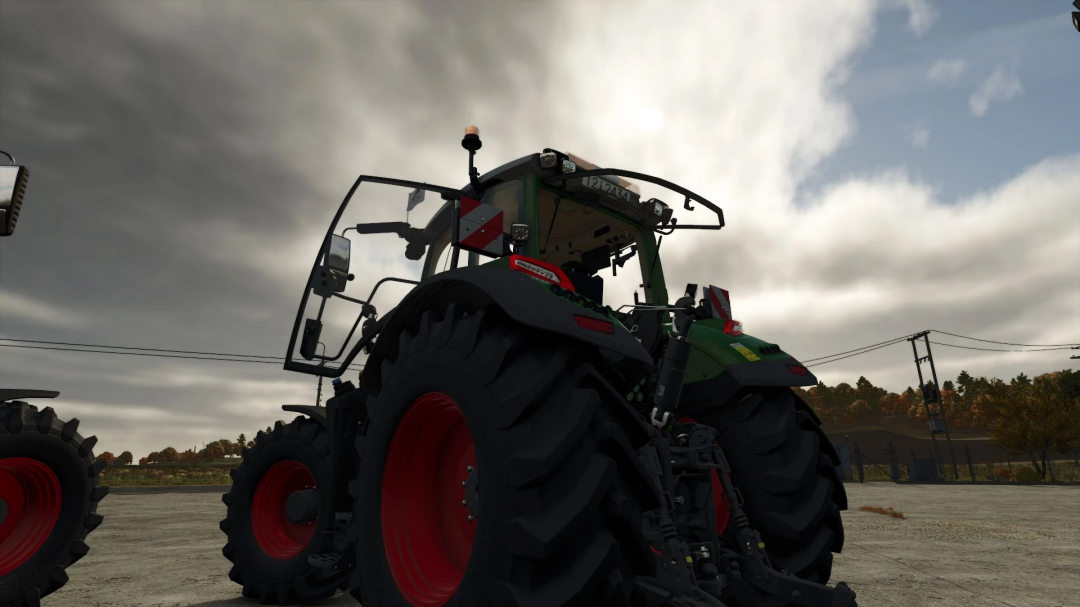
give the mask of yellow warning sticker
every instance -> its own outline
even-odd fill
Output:
[[[734,343],[730,345],[735,349],[747,359],[750,361],[757,361],[761,359],[749,349],[745,346],[739,343]]]

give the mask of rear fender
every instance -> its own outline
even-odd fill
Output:
[[[729,380],[740,386],[784,386],[791,387],[816,385],[817,378],[800,363],[776,345],[746,334],[734,336],[724,332],[724,321],[715,319],[695,321],[689,332],[692,349],[685,380],[687,384],[716,379],[725,374],[730,376]]]
[[[325,407],[319,407],[311,405],[303,405],[287,404],[282,406],[282,410],[289,412],[295,412],[303,414],[320,424],[325,430],[330,430],[330,425],[327,415],[327,411]]]
[[[440,314],[451,304],[479,307],[494,304],[516,323],[541,331],[557,334],[578,342],[596,346],[611,363],[625,373],[639,377],[654,370],[653,358],[621,323],[608,313],[595,311],[552,292],[551,285],[517,271],[495,266],[475,266],[447,271],[428,278],[415,287],[393,311],[374,345],[366,363],[362,381],[365,386],[378,387],[381,360],[395,356],[400,335],[404,330],[415,327],[424,311],[433,310]]]

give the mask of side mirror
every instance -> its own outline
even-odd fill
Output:
[[[28,170],[22,166],[1,166],[0,171],[0,236],[8,236],[13,234],[20,211],[28,180]]]
[[[332,270],[344,274],[348,274],[350,262],[351,246],[351,242],[347,237],[336,235],[332,235],[329,250],[327,256],[327,266]]]

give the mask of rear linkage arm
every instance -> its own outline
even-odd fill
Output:
[[[663,536],[661,558],[673,592],[668,605],[724,605],[697,586],[689,545],[678,537],[674,520],[674,469],[717,470],[736,531],[735,539],[741,554],[722,555],[720,561],[732,594],[744,605],[770,605],[780,601],[810,607],[856,607],[855,593],[842,583],[833,588],[805,580],[786,572],[776,571],[768,558],[760,533],[752,528],[742,507],[742,499],[730,479],[730,466],[716,440],[716,430],[703,424],[690,424],[687,447],[676,446],[670,438],[670,420],[679,400],[691,347],[687,335],[695,317],[685,312],[676,321],[677,333],[669,336],[658,375],[649,421],[661,435],[640,451],[645,465],[657,481],[662,497],[658,523]],[[676,306],[692,306],[696,286],[690,284],[686,297],[676,302]],[[647,577],[638,586],[651,592]]]
[[[702,470],[716,469],[725,494],[736,498],[724,500],[732,515],[731,521],[736,529],[735,537],[740,555],[730,554],[721,558],[730,588],[729,592],[738,597],[740,603],[749,605],[768,604],[771,597],[782,599],[784,605],[792,603],[809,607],[856,607],[855,594],[843,582],[832,588],[805,580],[785,571],[776,571],[764,550],[765,546],[759,533],[751,527],[742,505],[742,499],[729,478],[731,471],[722,450],[715,442],[715,429],[701,424],[692,424],[687,447],[672,447],[673,466]]]

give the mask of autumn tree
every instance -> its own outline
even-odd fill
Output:
[[[887,392],[878,399],[877,409],[883,414],[889,416],[896,415],[901,412],[900,408],[902,401],[901,395],[896,393]],[[906,414],[906,406],[901,413]]]
[[[144,466],[148,465],[149,461],[147,457],[144,457],[140,458],[139,463],[140,466]]]
[[[1060,372],[1041,375],[1032,380],[1021,374],[1007,384],[1003,380],[994,379],[982,390],[975,403],[977,419],[987,428],[990,440],[1003,449],[1028,454],[1037,473],[1045,480],[1048,469],[1047,462],[1052,451],[1065,449],[1080,441],[1080,397],[1069,392],[1077,371],[1066,370]]]
[[[907,412],[910,418],[926,421],[926,409],[921,391],[916,390],[909,386],[905,393],[908,397],[909,404]]]
[[[866,419],[872,411],[870,407],[863,399],[857,399],[848,406],[844,416],[844,421],[850,423],[855,423]]]
[[[97,459],[104,460],[107,465],[112,465],[116,458],[116,457],[112,452],[105,451],[98,456]]]
[[[124,451],[116,458],[115,463],[116,465],[125,466],[130,465],[133,461],[133,454],[129,451]]]
[[[881,388],[875,386],[867,379],[863,376],[859,376],[854,389],[854,396],[856,400],[861,400],[866,406],[867,410],[867,414],[863,419],[871,413],[881,412],[876,408],[882,397],[886,395],[887,391]]]
[[[165,448],[161,453],[162,462],[167,463],[175,463],[180,461],[180,455],[178,451],[174,448],[170,446]]]

